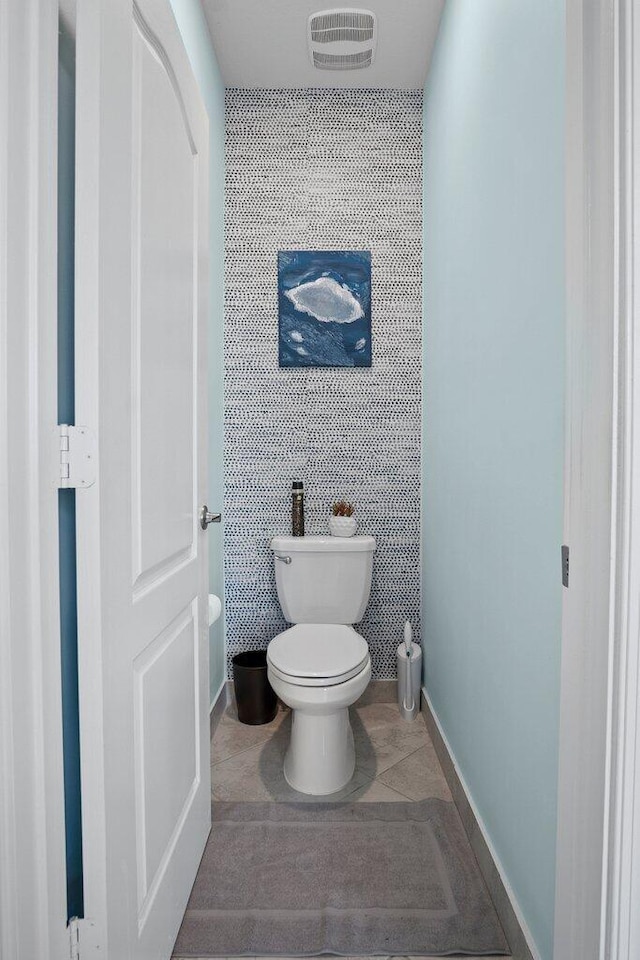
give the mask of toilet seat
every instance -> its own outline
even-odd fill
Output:
[[[350,626],[339,624],[296,624],[275,637],[268,645],[267,660],[270,669],[284,681],[302,686],[333,686],[347,681],[365,669],[369,661],[368,643]]]

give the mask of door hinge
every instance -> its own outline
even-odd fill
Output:
[[[75,917],[69,920],[68,926],[70,941],[70,956],[71,960],[80,960],[80,925],[81,921]]]
[[[73,426],[65,424],[58,425],[60,458],[59,467],[59,488],[84,488],[92,486],[96,480],[95,443],[93,431],[84,426]]]
[[[570,553],[569,546],[565,545],[562,545],[561,550],[562,580],[562,586],[569,588]]]
[[[70,951],[70,960],[89,960],[93,957],[103,957],[104,953],[97,939],[98,931],[95,921],[91,919],[74,917],[69,920],[68,924]]]

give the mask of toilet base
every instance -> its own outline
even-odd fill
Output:
[[[340,791],[350,780],[355,770],[355,752],[354,739],[347,708],[343,708],[326,716],[309,715],[294,709],[292,716],[291,738],[284,762],[284,776],[288,784],[298,792],[316,796],[328,795]]]
[[[371,664],[369,659],[361,672],[346,681],[327,687],[299,685],[285,680],[269,668],[269,680],[278,697],[293,710],[290,742],[284,759],[284,776],[291,787],[300,793],[320,797],[335,793],[343,789],[353,776],[355,765],[355,747],[348,709],[365,691],[371,676]]]

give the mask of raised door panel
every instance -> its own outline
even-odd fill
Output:
[[[198,265],[197,252],[199,204],[197,158],[179,90],[163,52],[136,22],[134,32],[133,280],[134,284],[133,325],[133,453],[134,475],[133,517],[134,589],[137,595],[165,578],[193,556],[197,418],[194,399]]]
[[[134,662],[134,690],[137,846],[138,850],[138,922],[142,929],[189,810],[200,781],[200,765],[198,727],[200,710],[198,685],[199,659],[197,617],[197,601],[193,601],[145,650]]]

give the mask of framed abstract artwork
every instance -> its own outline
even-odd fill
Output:
[[[372,362],[371,329],[371,251],[301,251],[279,251],[278,258],[279,347],[279,367],[370,367]]]

